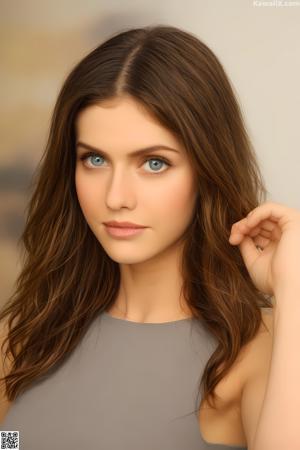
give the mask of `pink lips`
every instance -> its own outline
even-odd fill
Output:
[[[108,222],[104,222],[105,225],[110,227],[114,227],[130,229],[145,228],[144,226],[129,222],[124,222],[110,221]]]
[[[122,238],[131,236],[139,234],[141,234],[146,227],[130,222],[124,222],[110,221],[108,222],[104,222],[105,227],[107,231],[111,236],[116,237]]]

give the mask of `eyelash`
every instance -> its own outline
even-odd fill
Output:
[[[150,154],[144,161],[143,164],[144,164],[149,161],[153,160],[157,160],[162,162],[166,164],[168,167],[171,166],[171,163],[165,158],[158,156],[153,155],[151,158]],[[82,161],[84,161],[88,158],[92,156],[99,156],[104,159],[105,159],[105,157],[99,153],[93,152],[88,152],[83,154],[82,154],[79,159]],[[159,172],[154,172],[156,171],[150,173],[156,174],[159,174],[165,171]]]

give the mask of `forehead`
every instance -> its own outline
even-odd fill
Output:
[[[160,143],[176,148],[180,150],[180,145],[177,139],[169,130],[164,127],[153,117],[138,103],[130,98],[126,97],[116,100],[112,100],[89,106],[79,112],[75,122],[76,134],[77,140],[81,140],[102,148],[106,148],[109,150],[113,148],[125,148],[132,149],[139,148],[145,145],[153,145]]]

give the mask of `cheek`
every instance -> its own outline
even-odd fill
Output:
[[[153,210],[158,212],[163,222],[170,224],[169,226],[173,224],[176,227],[185,228],[192,218],[196,199],[196,194],[190,174],[184,172],[181,174],[177,174],[174,180],[168,180],[160,190],[155,197],[152,197],[153,206]]]
[[[102,191],[96,188],[94,183],[93,183],[78,170],[75,174],[75,183],[78,200],[83,213],[86,218],[93,217],[94,213],[99,213],[102,203],[101,198],[98,198]]]

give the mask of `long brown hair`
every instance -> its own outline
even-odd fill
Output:
[[[113,304],[120,286],[119,265],[108,256],[88,226],[80,208],[75,189],[75,153],[76,133],[75,122],[78,112],[89,105],[126,95],[131,96],[176,137],[184,146],[197,175],[198,196],[194,218],[189,228],[182,258],[182,267],[184,296],[194,314],[217,340],[217,347],[206,365],[199,388],[211,405],[209,396],[215,401],[214,387],[227,373],[235,361],[241,348],[257,334],[262,318],[260,307],[273,307],[270,298],[257,290],[250,277],[237,246],[233,246],[228,242],[231,226],[266,199],[267,193],[233,88],[220,62],[211,50],[193,34],[171,26],[158,25],[120,31],[95,48],[73,67],[63,84],[54,107],[47,143],[40,162],[32,179],[32,195],[26,211],[27,217],[24,230],[18,243],[21,247],[22,269],[16,281],[13,293],[0,312],[0,322],[7,316],[8,334],[2,345],[8,344],[4,354],[13,356],[11,370],[4,378],[7,398],[11,402],[36,379],[44,376],[75,348],[95,318]]]

